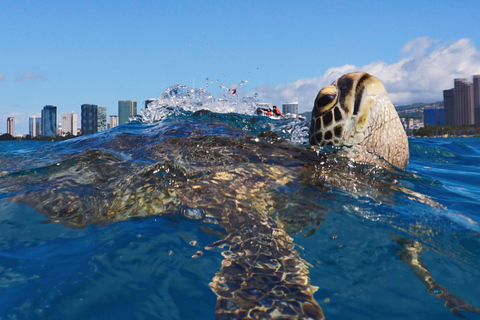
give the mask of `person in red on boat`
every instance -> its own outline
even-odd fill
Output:
[[[282,115],[279,109],[274,105],[273,108],[273,115],[276,116],[282,116]]]
[[[273,116],[272,110],[269,108],[268,107],[267,116]]]

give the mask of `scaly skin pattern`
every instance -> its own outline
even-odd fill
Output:
[[[223,252],[224,259],[221,267],[212,280],[210,287],[218,296],[215,310],[217,319],[324,319],[322,310],[313,297],[316,288],[311,286],[306,263],[300,257],[290,236],[269,215],[269,211],[274,210],[275,203],[270,204],[274,189],[295,179],[299,175],[293,170],[282,170],[280,176],[277,168],[270,166],[255,166],[245,165],[228,171],[215,173],[186,187],[179,196],[183,203],[188,203],[190,209],[200,209],[206,215],[217,219],[219,225],[227,231],[227,237],[207,247],[209,249],[228,246],[228,250]]]
[[[367,73],[357,72],[344,75],[329,85],[320,90],[316,98],[312,114],[312,119],[309,136],[311,145],[331,146],[355,146],[362,150],[355,155],[354,160],[370,162],[373,157],[368,157],[369,153],[382,157],[390,163],[402,169],[406,168],[409,159],[408,140],[404,129],[396,111],[387,94],[385,87],[379,79]]]

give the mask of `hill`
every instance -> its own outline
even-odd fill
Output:
[[[422,109],[426,107],[441,106],[443,106],[443,101],[436,101],[438,102],[425,103],[421,102],[408,105],[396,106],[395,107],[398,113],[401,118],[422,118]]]
[[[425,103],[421,102],[415,103],[408,105],[395,106],[395,108],[401,118],[422,118],[422,112],[421,114],[422,109],[426,107],[437,106],[443,106],[443,101],[435,101],[437,102]],[[303,116],[305,116],[310,122],[311,118],[311,111],[306,112],[299,114]]]

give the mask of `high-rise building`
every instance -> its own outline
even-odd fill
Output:
[[[70,134],[75,136],[77,133],[78,120],[77,113],[72,111],[71,113],[62,113],[62,129],[61,134],[64,135]]]
[[[92,104],[83,104],[81,107],[81,121],[82,135],[93,134],[107,129],[107,120],[106,122],[107,116],[106,107],[99,106]]]
[[[56,136],[57,111],[57,107],[52,105],[45,105],[42,111],[42,127],[41,131],[43,136],[47,136],[54,137]]]
[[[41,136],[42,134],[41,129],[42,121],[41,117],[35,116],[33,116],[29,118],[29,135],[32,137]]]
[[[473,98],[474,118],[474,122],[476,126],[480,126],[480,75],[474,75],[473,78]]]
[[[455,110],[455,125],[474,125],[474,117],[473,110],[474,112],[473,103],[473,87],[471,83],[466,79],[462,78],[457,78],[459,79],[454,79],[454,88]]]
[[[454,79],[454,88],[448,90],[444,90],[445,124],[448,125],[454,125],[458,126],[465,125],[480,125],[480,75],[473,75],[473,83],[464,78],[460,78]]]
[[[42,124],[43,122],[41,117],[39,117],[35,119],[36,127],[36,135],[38,136],[42,136],[43,134],[42,128]]]
[[[82,104],[81,107],[81,121],[82,135],[93,134],[97,132],[98,132],[98,106],[93,104]]]
[[[13,136],[15,136],[15,132],[14,134],[15,128],[15,121],[14,117],[8,117],[7,120],[7,133]]]
[[[122,100],[118,102],[118,107],[119,125],[129,122],[129,118],[135,116],[137,113],[137,103],[136,101],[128,100]]]
[[[29,135],[32,137],[36,137],[38,135],[36,123],[36,116],[31,116],[33,117],[29,117]]]
[[[109,128],[112,128],[118,126],[118,116],[116,115],[110,115],[110,119]]]
[[[107,129],[107,114],[106,107],[100,106],[97,109],[97,132],[99,132],[103,131]]]
[[[450,126],[454,126],[455,124],[455,99],[454,88],[447,90],[443,90],[444,102],[444,109],[445,125]]]
[[[77,113],[72,111],[71,114],[72,114],[71,127],[71,134],[75,136],[78,134],[78,117]]]
[[[282,114],[288,117],[294,117],[298,116],[298,102],[294,102],[292,103],[288,103],[282,104]]]

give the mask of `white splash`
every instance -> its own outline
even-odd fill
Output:
[[[257,103],[256,96],[252,97],[239,97],[237,93],[237,87],[247,82],[242,80],[239,84],[233,85],[229,88],[224,85],[220,84],[220,88],[224,89],[217,99],[207,91],[209,80],[207,79],[205,87],[197,88],[193,88],[183,85],[174,85],[170,86],[162,93],[160,97],[149,104],[147,109],[141,110],[142,114],[142,121],[147,122],[156,122],[161,121],[167,117],[173,115],[180,115],[186,112],[193,112],[201,110],[208,110],[217,113],[235,113],[253,115],[257,107]]]
[[[285,135],[289,141],[295,144],[304,144],[308,143],[309,135],[309,122],[305,120],[301,120],[297,118],[290,118],[289,121],[284,124],[275,130],[279,133]]]

